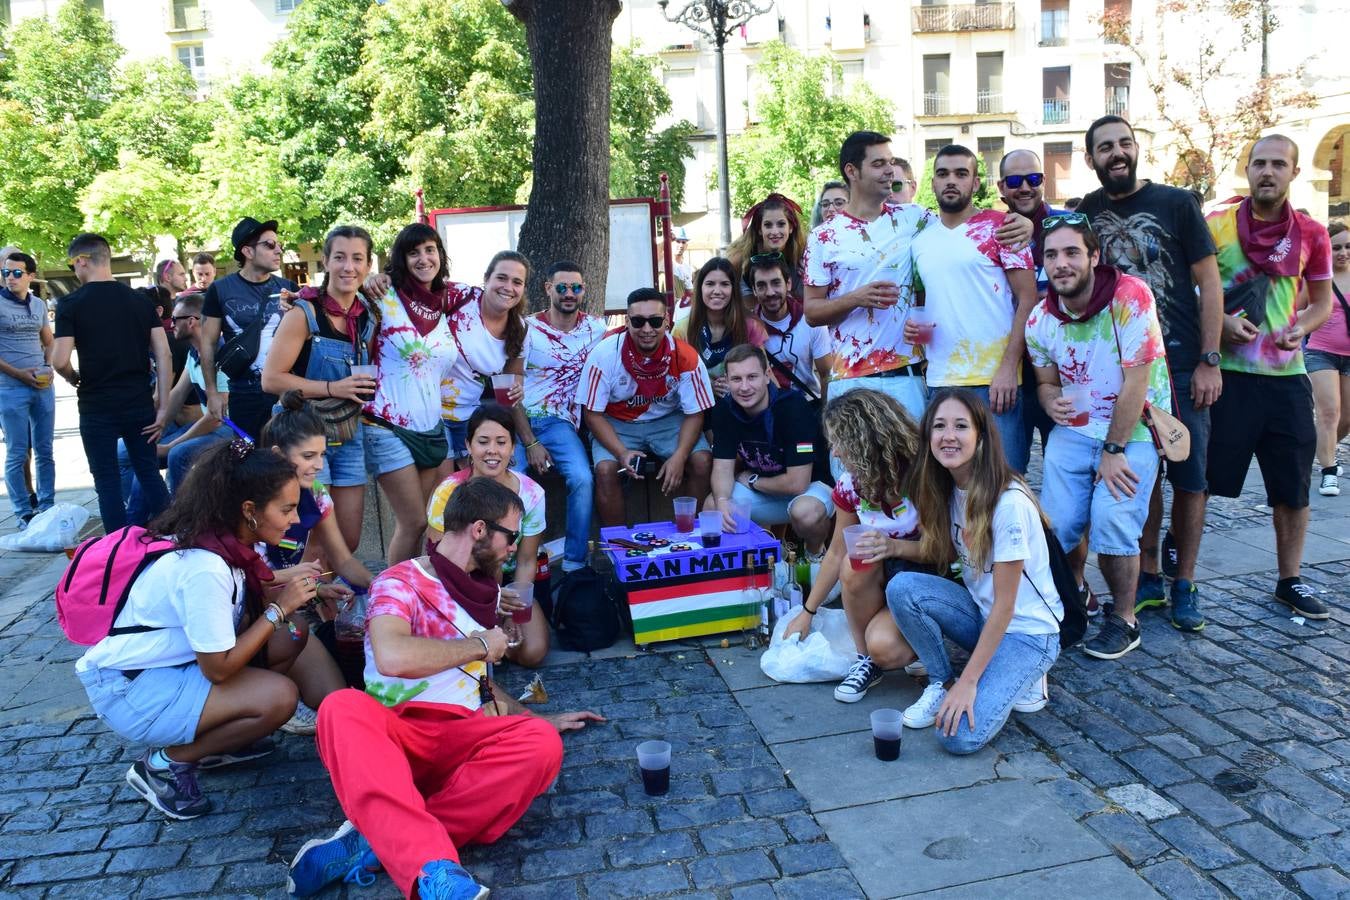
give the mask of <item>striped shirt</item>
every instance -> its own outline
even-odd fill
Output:
[[[665,379],[665,392],[655,398],[637,395],[637,382],[622,363],[621,346],[628,332],[620,331],[603,339],[590,353],[582,374],[578,399],[585,409],[604,413],[614,419],[631,422],[651,421],[679,412],[689,415],[706,411],[715,404],[707,369],[695,350],[688,343],[666,336],[672,355],[670,370]]]

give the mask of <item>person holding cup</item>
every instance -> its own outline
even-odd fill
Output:
[[[1084,530],[1113,597],[1134,597],[1139,573],[1139,545],[1160,460],[1142,415],[1147,404],[1171,412],[1172,400],[1163,336],[1152,293],[1145,281],[1099,264],[1099,243],[1084,215],[1068,213],[1045,218],[1043,258],[1050,284],[1046,297],[1031,311],[1026,328],[1027,351],[1035,368],[1040,402],[1056,425],[1046,446],[1041,501],[1076,571],[1081,571],[1086,553],[1080,542]],[[1099,632],[1083,646],[1088,656],[1114,660],[1138,646],[1140,636],[1133,603],[1117,604]],[[1175,595],[1172,623],[1184,631],[1203,627],[1194,592],[1184,585]]]
[[[835,514],[834,534],[810,593],[783,636],[810,634],[812,619],[837,583],[842,587],[842,601],[858,657],[834,693],[836,701],[855,703],[883,678],[883,671],[912,664],[917,657],[885,608],[884,585],[889,575],[920,563],[918,536],[919,516],[905,489],[905,478],[920,449],[917,426],[903,406],[888,394],[861,388],[834,398],[827,404],[824,416],[825,435],[844,470],[831,495]],[[852,562],[844,564],[846,552]]]
[[[14,252],[0,262],[0,425],[6,444],[5,483],[12,509],[22,528],[38,513],[54,506],[55,470],[53,451],[55,407],[55,393],[51,388],[52,370],[47,361],[53,339],[45,302],[30,289],[37,273],[36,261],[26,253]],[[36,459],[36,506],[34,508],[24,474],[30,447]]]
[[[320,480],[331,488],[338,526],[349,550],[354,552],[360,541],[367,479],[360,408],[373,398],[378,381],[368,374],[352,374],[353,366],[369,365],[374,324],[359,292],[371,269],[374,244],[368,232],[359,226],[338,226],[330,231],[323,242],[324,279],[319,289],[305,288],[279,324],[262,370],[262,390],[278,396],[288,391],[299,390],[325,422],[328,433],[328,446]]]

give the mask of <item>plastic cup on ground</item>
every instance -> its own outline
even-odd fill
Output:
[[[695,527],[697,504],[697,499],[693,497],[676,497],[673,502],[675,527],[678,532],[684,534],[693,534]]]
[[[661,796],[667,794],[669,790],[671,754],[671,744],[665,741],[651,740],[638,744],[636,751],[645,793],[650,796]]]
[[[1088,386],[1075,384],[1062,386],[1062,395],[1072,403],[1074,411],[1069,420],[1069,426],[1084,426],[1088,424],[1092,403],[1091,390]]]
[[[867,525],[859,524],[846,527],[844,531],[845,546],[851,567],[856,571],[864,571],[870,569],[873,564],[865,561],[861,558],[856,548],[858,541],[862,535],[876,529]]]
[[[731,503],[733,520],[735,524],[734,533],[743,534],[750,532],[751,521],[751,504],[748,500],[732,498]]]
[[[913,323],[917,332],[914,342],[917,345],[927,345],[931,343],[935,321],[932,311],[926,307],[915,307],[910,310],[908,315],[909,321]]]
[[[513,591],[519,601],[526,605],[523,610],[513,611],[511,615],[514,622],[518,624],[528,623],[532,615],[532,607],[534,603],[534,590],[535,586],[533,582],[518,582],[510,585],[509,590]]]
[[[698,513],[698,521],[701,544],[706,548],[715,548],[720,547],[723,530],[723,513],[718,510],[711,510]]]
[[[870,716],[876,759],[883,761],[894,761],[899,758],[903,728],[901,711],[882,707],[871,712]]]
[[[515,405],[510,396],[510,391],[515,386],[517,375],[502,373],[491,376],[495,403],[508,407]]]

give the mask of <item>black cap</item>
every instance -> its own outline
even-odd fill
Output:
[[[251,217],[244,217],[235,227],[232,232],[232,239],[235,249],[233,254],[236,261],[241,264],[243,263],[242,248],[253,243],[258,236],[267,231],[277,231],[278,224],[276,220],[261,222]]]

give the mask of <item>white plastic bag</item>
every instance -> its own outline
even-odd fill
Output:
[[[786,641],[783,636],[788,625],[802,609],[798,606],[791,609],[776,623],[770,645],[760,657],[761,670],[768,676],[778,682],[802,683],[839,680],[846,675],[857,656],[853,640],[848,628],[846,615],[842,609],[820,608],[812,619],[812,631],[804,641],[795,634]]]
[[[91,516],[89,511],[82,506],[68,503],[58,503],[53,507],[39,514],[31,520],[25,530],[0,537],[0,549],[36,552],[58,552],[75,545],[80,531]]]

